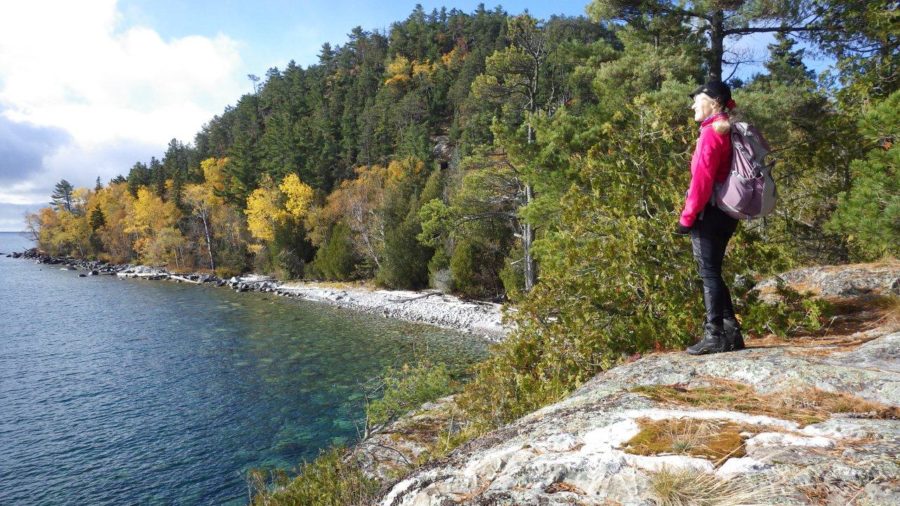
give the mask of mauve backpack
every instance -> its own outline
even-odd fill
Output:
[[[775,206],[777,198],[776,186],[771,174],[772,166],[765,163],[765,157],[770,151],[769,145],[757,129],[745,122],[737,122],[731,126],[732,160],[729,173],[724,182],[716,184],[714,191],[716,205],[727,214],[737,219],[750,219],[763,217],[771,213]]]

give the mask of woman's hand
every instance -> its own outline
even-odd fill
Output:
[[[679,221],[676,228],[675,233],[681,235],[687,235],[689,234],[692,227],[686,226],[682,224]]]

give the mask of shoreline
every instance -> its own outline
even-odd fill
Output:
[[[130,278],[210,285],[229,288],[239,292],[266,292],[289,298],[296,298],[415,323],[421,323],[479,336],[491,342],[499,342],[507,335],[510,329],[502,323],[502,305],[488,302],[468,301],[434,290],[419,291],[372,289],[357,287],[336,288],[323,283],[300,281],[279,281],[269,276],[250,274],[223,279],[211,274],[201,273],[178,274],[170,272],[164,268],[130,264],[110,264],[105,262],[67,257],[54,257],[44,254],[35,248],[6,254],[7,258],[26,259],[47,265],[59,265],[61,270],[84,271],[78,273],[79,277],[106,275],[121,278]]]

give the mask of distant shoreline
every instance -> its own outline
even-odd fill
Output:
[[[29,259],[45,265],[58,265],[63,270],[77,271],[79,277],[113,275],[122,278],[134,278],[150,280],[165,280],[182,283],[204,284],[230,288],[240,292],[267,292],[290,298],[297,298],[410,322],[427,324],[479,336],[493,342],[501,341],[509,333],[509,327],[502,324],[502,305],[488,302],[469,301],[433,290],[419,292],[413,291],[370,289],[359,287],[347,287],[324,283],[296,281],[282,282],[268,276],[250,274],[223,279],[211,274],[201,273],[180,274],[169,272],[166,268],[129,264],[111,264],[104,262],[67,257],[54,257],[43,253],[35,247],[25,251],[4,254],[9,258]]]

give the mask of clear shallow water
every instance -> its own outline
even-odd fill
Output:
[[[0,504],[241,504],[246,502],[245,472],[253,466],[291,468],[333,442],[353,442],[363,418],[363,381],[420,353],[462,368],[485,355],[483,340],[423,325],[408,324],[321,305],[262,294],[239,294],[223,288],[137,280],[123,280],[107,276],[79,278],[77,273],[2,255],[0,259]],[[21,251],[31,245],[23,236],[0,232],[0,252]]]

